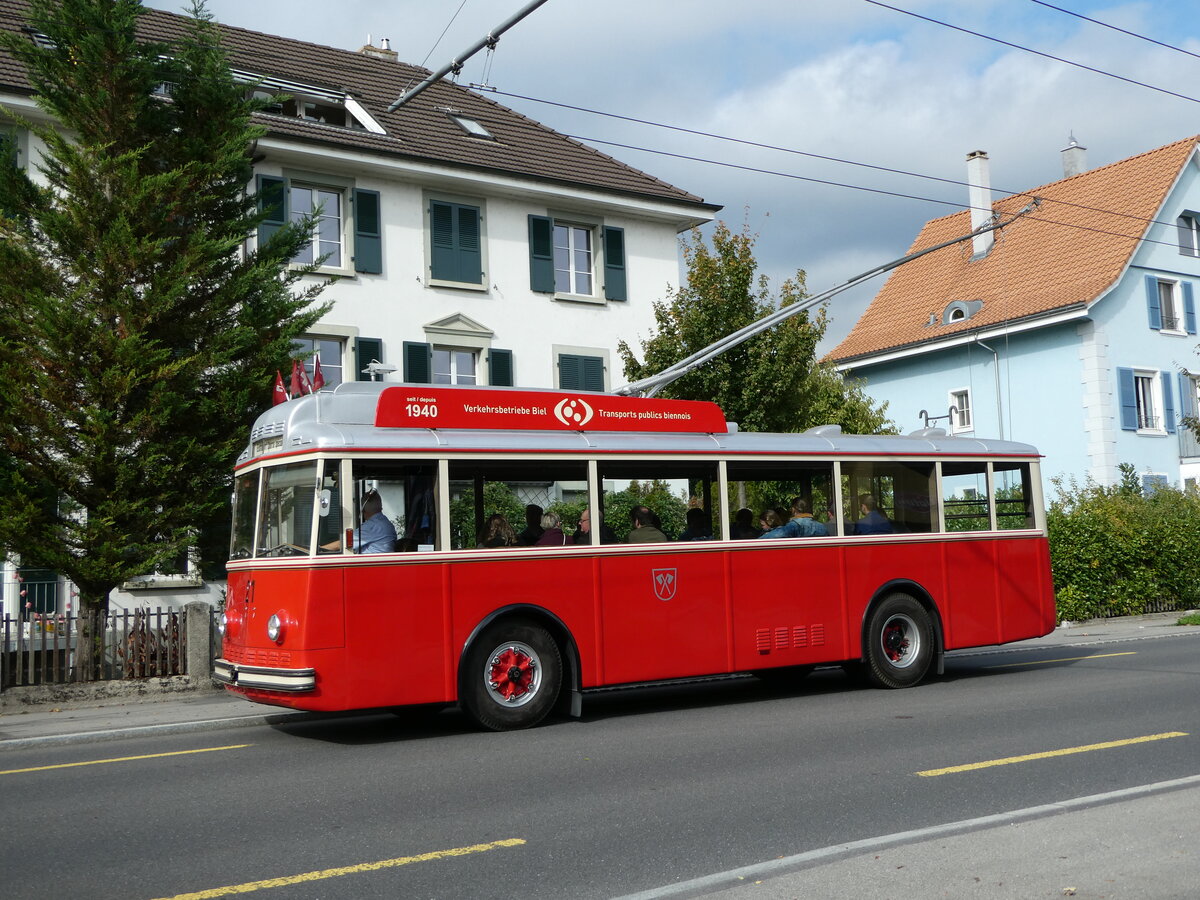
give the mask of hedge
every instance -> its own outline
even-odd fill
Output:
[[[1075,479],[1052,479],[1055,494],[1047,510],[1048,536],[1059,620],[1077,620],[1141,614],[1151,602],[1184,609],[1196,605],[1200,597],[1200,495],[1162,486],[1145,495],[1132,466],[1122,465],[1122,483],[1108,488],[1088,480],[1081,485]]]

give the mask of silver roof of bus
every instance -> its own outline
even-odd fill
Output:
[[[1040,455],[1032,445],[1017,442],[948,435],[941,429],[928,429],[905,435],[843,435],[836,426],[825,426],[800,433],[754,433],[733,431],[719,434],[582,431],[404,428],[378,427],[374,424],[380,394],[397,383],[371,382],[346,382],[332,389],[279,404],[261,414],[252,429],[250,442],[238,459],[238,466],[255,459],[253,448],[256,442],[279,437],[283,442],[261,456],[325,450],[372,451],[537,453],[541,452],[660,453],[861,455]],[[496,393],[505,389],[490,387],[485,390]],[[545,392],[560,397],[562,390]],[[587,392],[571,392],[587,398]],[[462,386],[465,391],[481,389]]]

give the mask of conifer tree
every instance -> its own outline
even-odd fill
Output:
[[[803,311],[720,355],[662,389],[658,395],[675,399],[712,400],[722,407],[727,419],[747,431],[795,432],[821,424],[839,424],[847,433],[877,433],[895,428],[885,417],[886,405],[876,407],[856,383],[844,379],[830,364],[817,358],[816,351],[827,324],[823,308],[812,315]],[[716,223],[709,246],[697,229],[683,248],[687,272],[685,284],[654,305],[656,332],[641,342],[643,362],[623,340],[617,347],[629,382],[649,377],[781,307],[807,298],[803,269],[781,284],[775,296],[765,275],[756,274],[758,265],[753,253],[755,238],[746,228],[734,234],[723,221]]]
[[[3,49],[25,66],[38,106],[52,121],[39,125],[2,112],[45,148],[20,165],[0,165],[0,549],[26,564],[58,571],[75,583],[83,610],[102,611],[113,588],[136,576],[163,570],[198,543],[198,536],[227,523],[231,470],[254,417],[269,404],[275,371],[287,364],[292,342],[326,310],[314,302],[323,284],[303,286],[289,262],[312,230],[310,221],[287,227],[254,253],[244,244],[261,219],[251,187],[254,143],[264,132],[250,118],[259,105],[233,78],[210,16],[198,2],[180,41],[168,46],[138,40],[138,0],[30,0],[30,26],[45,38],[0,34]]]

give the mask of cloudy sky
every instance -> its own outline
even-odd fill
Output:
[[[813,294],[903,254],[923,222],[966,206],[965,155],[976,148],[988,151],[995,192],[1019,192],[1062,177],[1060,152],[1073,132],[1094,167],[1200,132],[1200,22],[1194,0],[1107,3],[1090,0],[888,0],[672,0],[550,0],[504,35],[490,61],[484,52],[465,63],[460,83],[487,83],[499,91],[492,98],[725,208],[720,217],[737,229],[746,221],[758,237],[757,258],[774,283],[803,268]],[[438,69],[526,5],[526,0],[208,0],[208,9],[223,23],[353,50],[386,37],[404,60]],[[882,282],[835,299],[826,347],[842,338]],[[771,149],[671,130],[661,124],[779,148]],[[180,12],[183,0],[145,0],[145,5]],[[656,124],[638,124],[598,114],[611,113]],[[1119,32],[1116,27],[1170,47]]]

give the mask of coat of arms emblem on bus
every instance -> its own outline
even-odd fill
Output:
[[[677,586],[677,569],[672,568],[668,569],[656,569],[652,570],[653,585],[655,594],[661,601],[669,601],[675,597]]]
[[[554,415],[560,422],[569,427],[582,428],[593,416],[593,411],[590,405],[580,398],[573,399],[563,398],[554,408]]]

